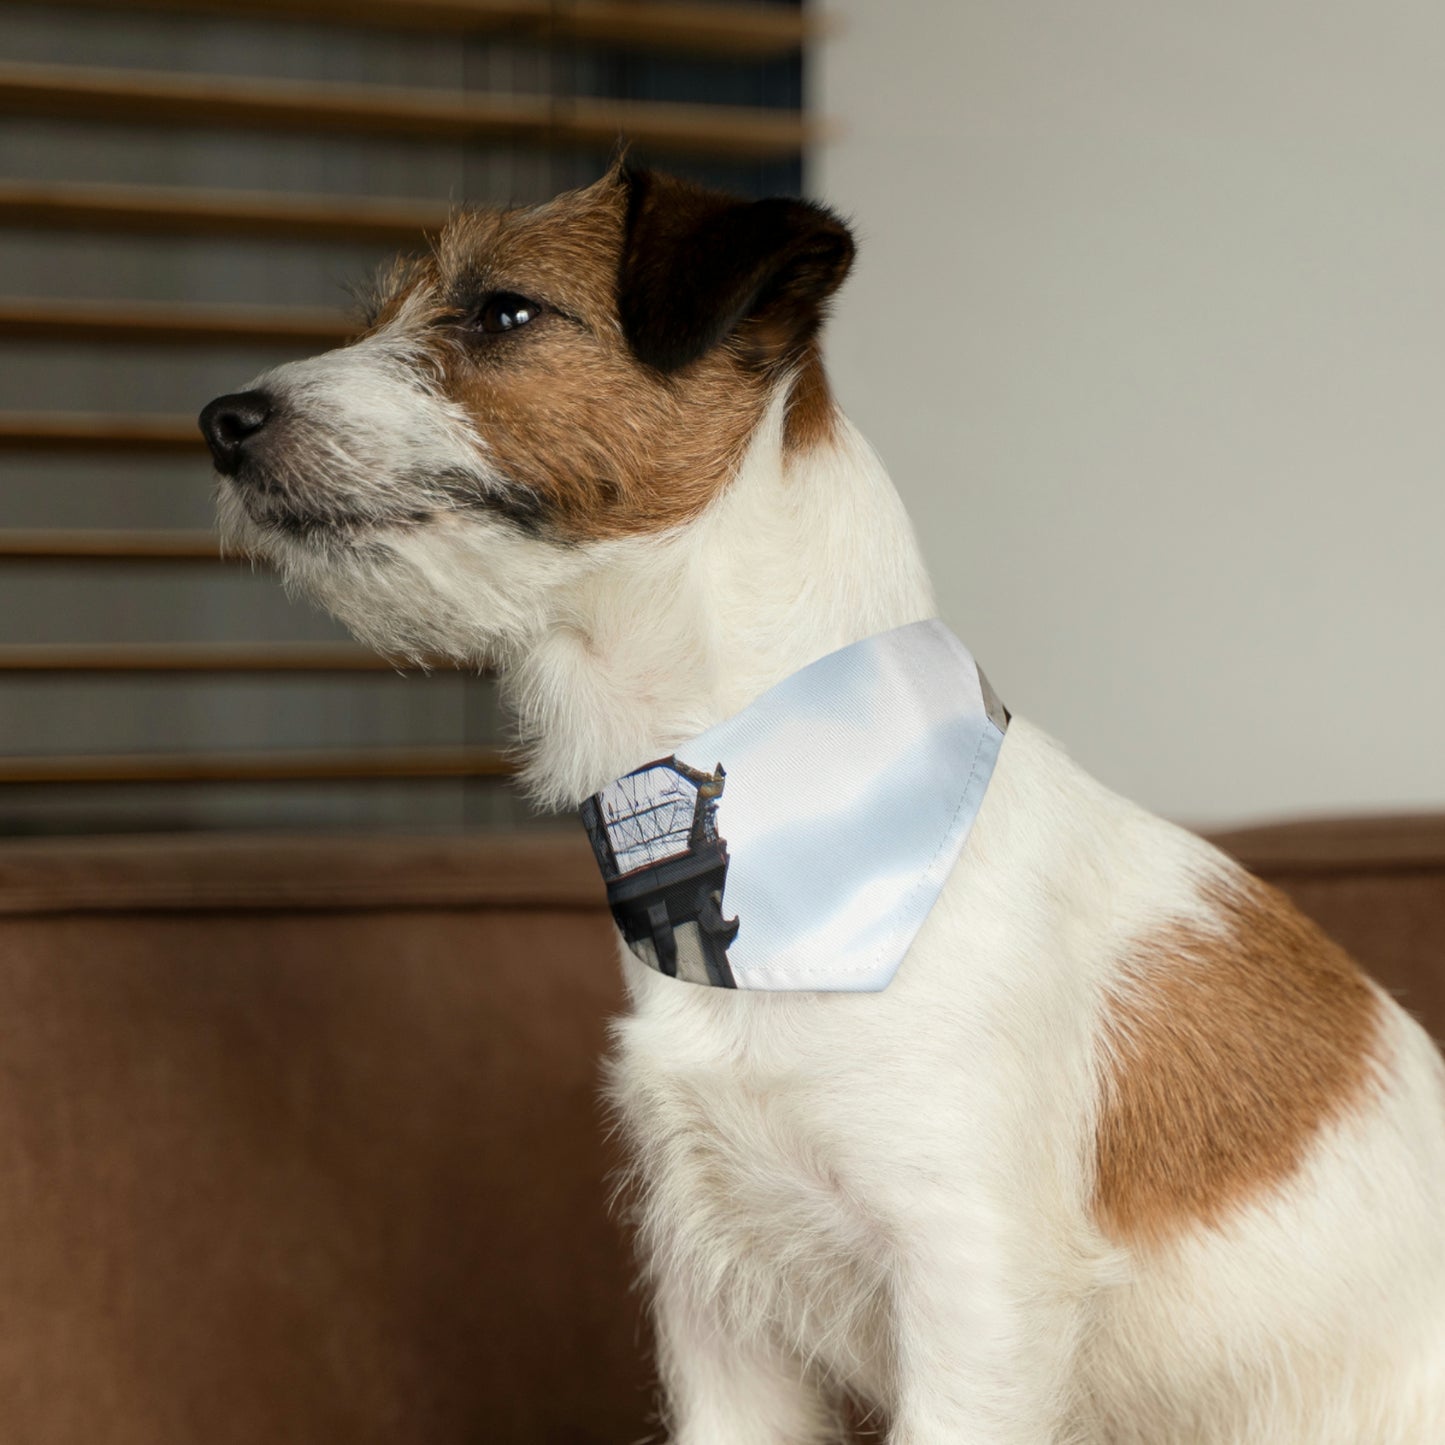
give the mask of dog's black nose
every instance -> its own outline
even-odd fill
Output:
[[[266,393],[258,390],[220,396],[208,404],[200,413],[199,424],[218,470],[225,475],[232,475],[240,468],[246,443],[264,428],[272,413],[272,398]]]

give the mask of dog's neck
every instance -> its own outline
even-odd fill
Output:
[[[503,687],[516,716],[527,757],[525,778],[540,801],[570,807],[621,773],[659,756],[746,705],[784,677],[833,650],[875,633],[935,614],[932,592],[908,518],[876,454],[841,414],[828,439],[797,453],[785,446],[781,395],[758,429],[735,479],[703,516],[672,535],[598,545],[595,566],[555,597],[547,629],[506,668]]]

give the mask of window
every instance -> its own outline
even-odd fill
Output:
[[[209,469],[194,419],[202,404],[277,362],[338,344],[353,325],[348,292],[394,252],[418,247],[455,200],[528,203],[597,177],[622,132],[642,159],[748,194],[798,192],[805,135],[801,104],[803,14],[795,4],[485,0],[371,0],[359,7],[323,0],[66,3],[7,6],[0,77],[0,724],[0,833],[322,826],[459,828],[531,822],[526,803],[509,785],[499,710],[489,681],[455,673],[397,674],[268,577],[216,556]]]

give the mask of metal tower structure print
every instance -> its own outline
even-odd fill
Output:
[[[606,884],[612,914],[634,955],[660,972],[689,982],[735,987],[726,951],[739,932],[739,921],[724,918],[721,906],[729,862],[726,842],[717,831],[716,812],[727,776],[721,762],[713,773],[695,769],[671,756],[642,767],[611,784],[582,805],[582,818]]]

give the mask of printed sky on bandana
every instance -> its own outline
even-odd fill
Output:
[[[678,749],[677,757],[696,768],[713,769],[720,760],[728,774],[716,821],[731,857],[723,911],[742,925],[727,954],[740,988],[868,991],[886,987],[941,888],[980,806],[1003,736],[986,715],[974,659],[937,619],[881,634],[827,656],[779,684],[744,711]]]

